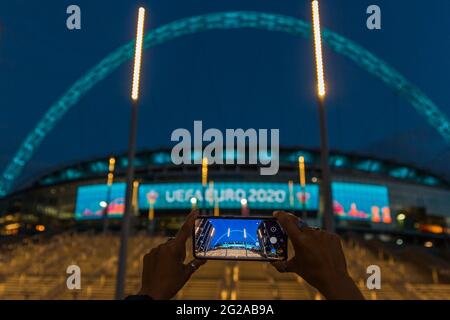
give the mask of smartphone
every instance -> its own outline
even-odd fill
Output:
[[[278,261],[287,259],[287,244],[288,240],[287,235],[274,217],[219,217],[199,216],[195,222],[193,232],[193,254],[195,258],[200,259],[236,260],[257,261]]]

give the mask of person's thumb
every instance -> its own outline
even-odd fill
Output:
[[[294,245],[297,245],[298,243],[301,231],[298,225],[299,221],[299,218],[290,213],[282,211],[276,211],[272,214],[277,220],[283,229],[291,240]]]

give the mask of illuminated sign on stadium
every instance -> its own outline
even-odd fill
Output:
[[[207,208],[212,208],[218,203],[220,209],[237,209],[241,208],[241,199],[247,199],[249,209],[271,209],[275,208],[286,209],[302,209],[302,201],[305,200],[306,209],[313,210],[317,210],[318,196],[318,185],[308,185],[304,197],[299,186],[292,185],[291,189],[287,183],[265,183],[245,182],[241,183],[229,182],[218,182],[211,185],[207,186],[205,190],[205,204]],[[199,207],[203,205],[203,196],[202,185],[199,183],[175,183],[171,184],[144,184],[140,186],[139,195],[139,199],[140,207],[148,209],[149,205],[148,197],[153,195],[155,198],[154,209],[170,209],[175,208],[179,209],[190,208],[191,204],[190,199],[194,197],[197,198]]]
[[[138,199],[139,209],[148,210],[151,204],[155,210],[162,209],[191,209],[191,198],[196,198],[199,206],[205,205],[208,209],[217,206],[221,209],[241,209],[241,199],[247,199],[248,209],[266,210],[270,211],[275,209],[292,210],[300,210],[304,207],[308,210],[318,210],[319,200],[319,189],[317,184],[307,185],[304,193],[299,186],[286,183],[232,182],[217,182],[208,186],[203,190],[201,183],[166,183],[144,184],[139,185]],[[342,218],[370,220],[377,222],[391,223],[387,186],[336,182],[333,185],[334,210],[336,215]],[[107,202],[108,187],[104,185],[89,185],[78,188],[75,217],[77,219],[100,219],[105,209],[102,206],[102,202]],[[108,212],[110,217],[119,217],[124,212],[125,183],[115,183],[112,187]],[[205,200],[203,203],[203,194],[205,194]]]

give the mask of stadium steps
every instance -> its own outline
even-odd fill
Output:
[[[217,300],[221,298],[222,287],[220,282],[214,279],[197,279],[189,282],[177,293],[176,299],[183,300]]]
[[[216,261],[212,260],[200,267],[200,268],[191,278],[186,284],[183,289],[178,292],[176,299],[184,299],[188,300],[193,299],[212,299],[214,300],[223,299],[228,296],[227,287],[227,270],[227,266],[229,269],[229,263],[224,261]]]
[[[114,299],[119,239],[118,234],[104,235],[97,235],[90,233],[74,234],[70,233],[58,235],[50,239],[26,241],[16,245],[9,244],[5,254],[0,257],[0,299]],[[253,262],[210,261],[200,268],[177,295],[178,299],[322,299],[315,289],[311,287],[298,276],[291,273],[278,273],[269,263]],[[348,262],[349,272],[357,282],[366,298],[371,299],[450,299],[450,284],[431,284],[429,277],[425,278],[413,268],[399,259],[391,259],[387,254],[380,255],[354,240],[342,243]],[[150,237],[144,234],[136,234],[130,237],[127,266],[126,294],[135,294],[139,289],[143,254],[167,239],[162,237]],[[382,270],[382,290],[369,290],[365,289],[366,269],[369,264],[379,265]],[[66,267],[71,264],[76,264],[80,266],[82,274],[81,290],[68,290],[66,286]],[[187,249],[187,261],[191,260],[190,244]]]
[[[372,265],[376,265],[380,267],[382,276],[382,281],[392,283],[405,283],[411,281],[421,283],[426,283],[427,279],[417,272],[417,270],[412,266],[404,263],[390,256],[386,260],[386,256],[381,251],[377,251],[374,249],[369,249],[359,242],[351,244],[344,245],[344,249],[348,264],[349,272],[354,280],[358,281],[366,279],[367,275],[366,271],[368,266]]]
[[[316,290],[308,285],[302,280],[297,282],[291,281],[277,281],[276,284],[278,291],[278,295],[279,299],[286,300],[304,300],[319,299],[320,295]]]
[[[416,246],[411,248],[403,249],[396,249],[398,248],[392,250],[393,254],[400,259],[410,262],[417,266],[421,269],[423,273],[429,275],[429,279],[435,283],[450,283],[450,263],[442,258],[438,255],[434,255],[429,253],[430,249],[426,249],[421,246]]]
[[[0,284],[0,299],[12,299],[27,300],[44,299],[46,294],[53,286],[55,282],[55,277],[27,276],[22,275],[20,276],[15,276],[8,278],[6,282]]]
[[[431,272],[426,271],[417,264],[417,261],[411,261],[398,254],[390,247],[381,241],[373,239],[374,240],[366,240],[355,237],[355,239],[361,247],[362,247],[375,258],[375,262],[372,264],[377,264],[381,267],[383,276],[393,276],[397,278],[388,280],[406,283],[408,282],[419,283],[427,283],[432,282]],[[419,252],[415,253],[419,255]],[[383,272],[383,271],[387,270],[387,272]]]
[[[277,295],[277,291],[275,287],[271,283],[263,281],[255,280],[240,280],[236,285],[236,300],[250,300],[254,299],[261,300],[271,300],[275,299]]]
[[[408,295],[408,290],[404,288],[403,284],[394,285],[387,283],[381,283],[381,289],[377,289],[369,290],[365,285],[360,282],[358,286],[361,291],[366,299],[371,300],[405,300],[416,299],[415,295],[410,293]]]
[[[418,298],[424,300],[448,300],[450,297],[450,284],[407,284],[408,288],[417,295]]]

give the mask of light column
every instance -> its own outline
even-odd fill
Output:
[[[137,33],[136,35],[135,52],[133,78],[132,86],[131,99],[132,99],[130,129],[128,149],[128,159],[126,179],[125,211],[123,216],[122,223],[119,254],[118,263],[118,268],[116,284],[116,293],[115,297],[119,300],[124,298],[124,293],[126,273],[127,249],[131,220],[131,216],[133,212],[133,195],[134,173],[134,163],[136,148],[137,122],[138,116],[138,108],[141,65],[144,33],[145,9],[141,6],[138,11]]]
[[[320,214],[322,215],[324,228],[330,232],[334,232],[334,217],[332,201],[332,196],[331,181],[329,163],[329,151],[325,102],[326,91],[323,58],[320,21],[319,2],[318,0],[312,0],[312,19],[315,59],[316,65],[317,87],[317,97],[319,112],[319,120],[321,144],[321,165],[322,177],[320,185]]]

